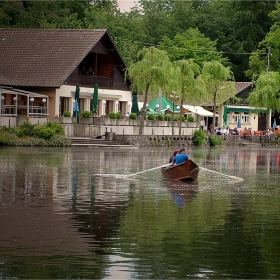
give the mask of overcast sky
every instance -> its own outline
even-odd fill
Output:
[[[125,11],[129,11],[131,7],[135,6],[137,2],[137,0],[117,0],[119,5],[119,7],[121,12]]]

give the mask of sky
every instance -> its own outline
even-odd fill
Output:
[[[120,11],[123,12],[130,11],[130,8],[136,5],[137,1],[138,0],[117,0],[119,5]]]

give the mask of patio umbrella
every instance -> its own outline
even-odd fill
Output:
[[[134,93],[132,95],[132,104],[131,113],[136,113],[138,116],[139,112],[139,109],[138,104],[137,95],[138,94]]]
[[[93,104],[92,109],[93,107],[93,113],[96,115],[98,112],[98,84],[95,84],[94,87],[93,100]]]
[[[74,108],[75,108],[76,105],[76,109],[78,108],[78,110],[77,110],[74,109],[73,116],[78,118],[79,114],[78,111],[79,113],[79,96],[80,90],[78,82],[76,85],[75,94],[75,98],[74,96],[75,101]],[[77,101],[77,106],[76,104]]]
[[[237,128],[241,128],[241,124],[240,117],[238,117],[237,126]]]
[[[276,119],[274,118],[273,128],[276,129],[277,128]]]
[[[77,98],[75,101],[73,110],[75,114],[74,115],[74,116],[78,116],[77,115],[79,111],[79,106]]]
[[[226,127],[228,126],[227,111],[227,106],[224,106],[223,121],[223,126]]]

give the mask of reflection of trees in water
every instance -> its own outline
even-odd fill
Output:
[[[114,194],[114,200],[106,200],[106,197],[102,197],[96,196],[96,186],[95,177],[92,177],[90,193],[90,202],[80,202],[76,192],[78,187],[76,186],[72,186],[72,210],[74,214],[72,217],[74,221],[78,221],[78,229],[80,232],[88,234],[87,238],[91,237],[93,239],[88,242],[94,244],[96,241],[96,245],[93,246],[95,252],[97,251],[102,252],[111,245],[108,240],[114,236],[119,230],[122,213],[127,207],[128,201],[128,195],[123,193]],[[133,189],[133,183],[130,183],[129,189]],[[102,245],[97,242],[107,240]],[[74,179],[72,182],[76,182]]]

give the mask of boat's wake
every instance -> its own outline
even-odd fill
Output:
[[[132,176],[121,174],[94,174],[94,176],[103,177],[109,177],[107,178],[113,177],[117,179],[134,179],[130,177]]]

